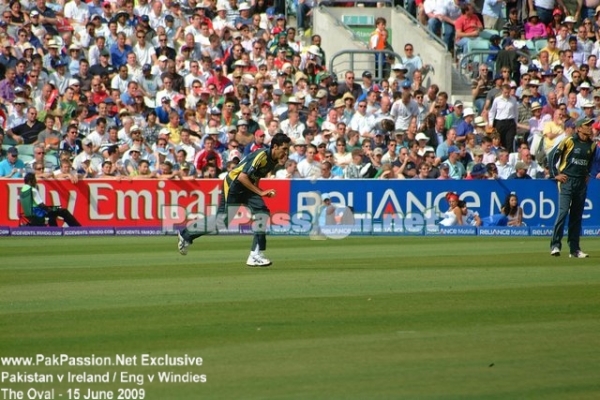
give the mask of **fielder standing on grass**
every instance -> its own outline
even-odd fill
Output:
[[[287,159],[291,139],[283,133],[278,133],[272,139],[270,148],[257,150],[246,157],[232,170],[224,177],[222,195],[216,216],[205,218],[204,222],[197,221],[178,233],[178,250],[183,255],[187,254],[187,248],[197,238],[205,234],[218,233],[219,226],[217,222],[224,221],[224,228],[228,223],[228,208],[235,207],[236,211],[239,206],[244,205],[248,206],[255,217],[259,213],[263,216],[269,216],[269,211],[262,197],[275,197],[275,190],[261,190],[258,186],[260,179],[266,177],[278,163],[283,162]],[[271,261],[265,257],[263,253],[266,249],[266,226],[263,226],[261,231],[255,231],[250,254],[247,260],[247,265],[252,267],[257,266],[263,267],[271,265]]]
[[[568,233],[568,241],[571,258],[587,258],[589,255],[580,250],[580,235],[582,224],[582,216],[584,209],[587,191],[587,187],[596,145],[592,140],[592,125],[594,121],[588,117],[577,122],[577,133],[564,139],[548,156],[551,177],[558,181],[559,195],[559,212],[554,227],[553,236],[551,242],[551,256],[560,256],[564,226],[567,215],[569,216]]]

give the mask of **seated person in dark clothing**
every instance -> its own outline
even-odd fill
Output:
[[[57,226],[57,217],[62,218],[67,225],[71,227],[82,226],[67,209],[55,206],[48,206],[44,204],[37,189],[37,181],[34,173],[26,173],[24,180],[24,185],[21,190],[20,195],[20,201],[23,212],[28,221],[28,226],[45,226],[45,219],[48,218],[48,226]]]

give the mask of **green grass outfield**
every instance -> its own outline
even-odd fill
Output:
[[[307,238],[270,237],[268,255],[275,263],[271,268],[245,268],[250,237],[212,237],[199,239],[185,258],[177,254],[175,237],[96,237],[92,238],[0,238],[0,356],[29,356],[67,353],[71,356],[162,355],[202,356],[202,367],[111,366],[93,367],[11,367],[0,365],[0,371],[59,374],[67,372],[97,374],[116,371],[152,375],[162,371],[189,372],[207,375],[205,384],[145,382],[142,387],[131,383],[0,383],[0,389],[55,388],[55,398],[68,399],[67,388],[115,390],[119,388],[145,388],[145,400],[235,399],[600,399],[600,240],[583,237],[582,248],[592,256],[586,260],[549,257],[549,238],[415,237],[352,238],[344,240],[311,241]]]

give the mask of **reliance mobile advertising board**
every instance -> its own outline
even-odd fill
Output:
[[[529,226],[541,226],[552,227],[558,211],[558,191],[556,182],[548,180],[406,180],[360,180],[348,181],[340,180],[318,181],[314,183],[304,180],[293,180],[292,186],[290,210],[295,211],[304,211],[311,207],[317,199],[314,195],[315,191],[329,193],[333,203],[352,207],[355,213],[363,213],[374,222],[381,221],[386,214],[396,214],[404,216],[411,214],[424,214],[430,209],[439,216],[449,208],[444,197],[449,190],[459,193],[462,200],[466,201],[468,208],[479,213],[481,217],[499,214],[507,194],[517,193],[520,205],[523,209],[524,222]],[[589,185],[582,225],[592,226],[599,225],[600,217],[600,180],[592,180]]]
[[[517,194],[524,213],[524,222],[530,227],[552,227],[558,208],[558,190],[555,182],[546,180],[442,181],[354,180],[265,180],[260,184],[263,189],[272,188],[277,191],[277,197],[265,199],[272,214],[287,215],[305,214],[311,216],[320,199],[320,193],[329,192],[334,204],[351,207],[362,219],[375,223],[383,221],[387,215],[405,215],[433,212],[438,220],[448,207],[444,197],[447,191],[457,191],[470,209],[478,212],[483,217],[499,213],[506,195],[512,192]],[[144,180],[83,180],[74,185],[68,181],[50,181],[39,182],[40,194],[47,205],[60,205],[70,210],[84,227],[138,227],[159,228],[164,226],[164,219],[170,219],[175,223],[184,221],[188,214],[213,214],[218,204],[221,184],[220,180],[172,181]],[[17,227],[19,222],[19,193],[22,180],[0,180],[0,197],[3,201],[0,207],[0,226]],[[583,221],[584,227],[598,226],[600,219],[598,204],[600,197],[600,181],[592,180],[589,186]],[[286,218],[280,217],[275,224],[286,225]]]

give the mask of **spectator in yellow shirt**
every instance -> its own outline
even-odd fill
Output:
[[[565,135],[565,128],[564,121],[565,117],[563,111],[559,109],[555,111],[553,116],[553,120],[548,122],[544,126],[543,130],[544,142],[544,148],[547,155],[551,149],[563,139]]]

